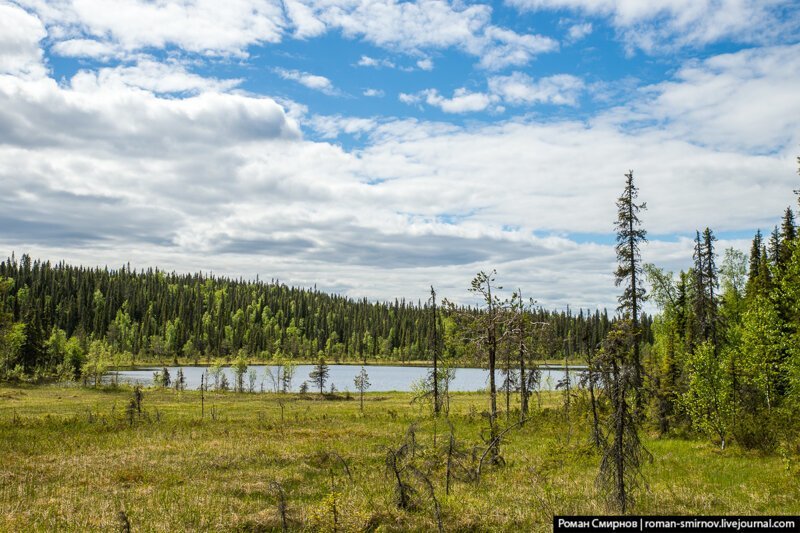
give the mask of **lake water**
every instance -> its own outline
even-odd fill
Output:
[[[432,369],[428,367],[390,366],[365,366],[371,385],[369,392],[410,391],[413,383],[425,378]],[[454,378],[450,386],[450,391],[476,391],[488,388],[488,370],[476,368],[456,368]],[[329,390],[332,383],[339,392],[347,390],[355,392],[354,379],[361,369],[361,365],[340,365],[330,364],[329,369],[329,378],[324,389]],[[161,370],[161,367],[117,371],[106,376],[107,381],[114,379],[114,373],[120,383],[140,384],[146,386],[154,384],[153,373]],[[256,370],[255,391],[270,391],[274,389],[272,376],[276,375],[278,367],[271,365],[253,365],[247,368]],[[175,379],[178,368],[182,368],[187,389],[199,389],[202,374],[209,371],[209,367],[201,366],[168,367],[171,378]],[[542,373],[539,390],[552,390],[566,376],[563,367],[541,367]],[[313,365],[296,365],[291,389],[296,392],[304,381],[309,380],[309,373],[314,369]],[[234,385],[234,374],[232,368],[226,366],[223,370],[232,389]],[[570,369],[570,376],[572,383],[576,383],[580,369]],[[496,376],[498,390],[501,386],[503,377],[498,369]],[[249,384],[248,375],[245,373],[245,389]],[[314,391],[313,383],[309,383],[309,390]],[[212,377],[210,389],[214,382]]]

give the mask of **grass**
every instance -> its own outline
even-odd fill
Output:
[[[446,531],[494,530],[498,531],[549,530],[553,514],[609,513],[595,484],[599,456],[586,445],[585,422],[574,412],[572,431],[567,430],[556,392],[543,396],[543,406],[523,428],[509,432],[502,446],[506,467],[485,469],[479,483],[456,482],[449,496],[444,493],[444,471],[433,459],[447,442],[447,425],[442,419],[435,423],[407,393],[368,393],[363,416],[356,397],[324,400],[315,395],[233,394],[206,393],[205,417],[201,419],[198,391],[144,390],[144,414],[131,425],[126,412],[131,389],[88,389],[76,387],[0,385],[0,531],[92,531],[120,529],[120,511],[124,511],[134,531],[269,531],[281,529],[274,481],[285,489],[291,530],[332,530],[335,503],[338,531],[436,531],[433,503],[420,479],[408,478],[418,491],[417,506],[409,511],[397,509],[392,479],[385,474],[386,447],[398,447],[410,425],[416,422],[419,448],[414,464],[430,474]],[[659,439],[646,433],[644,440],[654,459],[643,469],[648,488],[640,490],[634,512],[645,514],[800,514],[800,486],[796,456],[764,455],[731,447],[723,451],[703,440]],[[450,415],[457,439],[467,448],[481,443],[486,397],[478,393],[454,394]],[[351,483],[337,461],[324,461],[327,451],[335,451],[348,463],[353,479]]]

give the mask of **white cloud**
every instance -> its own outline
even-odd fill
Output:
[[[166,3],[143,0],[120,0],[111,4],[100,0],[66,0],[56,3],[45,3],[38,0],[20,0],[20,4],[38,14],[47,27],[56,51],[63,55],[101,58],[174,46],[186,52],[216,56],[247,56],[249,46],[278,43],[288,36],[299,39],[318,37],[330,31],[340,31],[347,39],[361,39],[381,48],[416,55],[425,50],[455,48],[477,57],[484,68],[495,69],[510,65],[523,65],[537,55],[557,49],[557,42],[547,37],[536,35],[521,35],[491,23],[492,7],[484,4],[466,4],[441,0],[379,0],[364,2],[349,0],[328,0],[321,2],[302,0],[229,0],[222,11],[216,2],[208,0],[186,3]]]
[[[44,27],[38,18],[13,5],[0,4],[0,74],[9,74],[26,77],[37,78],[46,75],[46,70],[42,61],[42,53],[38,43],[47,36]]]
[[[225,3],[225,9],[220,9],[217,3],[210,0],[182,3],[151,2],[144,0],[121,0],[114,2],[99,0],[70,0],[48,5],[34,0],[21,0],[20,4],[38,13],[53,36],[83,37],[109,42],[125,51],[136,51],[151,47],[162,48],[173,45],[190,52],[217,55],[246,55],[246,48],[251,44],[280,42],[285,23],[282,6],[278,0],[230,0]]]
[[[338,95],[339,91],[335,88],[330,80],[326,77],[290,69],[276,68],[275,71],[281,78],[288,80],[295,81],[311,89],[319,91],[329,95]]]
[[[613,111],[605,119],[613,120],[622,127],[648,128],[653,126],[668,129],[675,137],[728,150],[770,153],[777,147],[796,146],[800,143],[800,130],[798,126],[800,115],[800,44],[751,49],[729,54],[717,55],[703,61],[692,61],[677,71],[674,81],[667,81],[646,88],[642,99],[635,105]]]
[[[363,91],[363,95],[369,97],[383,97],[386,93],[380,89],[368,88]]]
[[[445,98],[435,89],[427,89],[414,94],[402,93],[398,96],[401,102],[411,105],[417,105],[424,101],[429,105],[437,107],[448,113],[460,113],[485,111],[490,109],[496,112],[503,112],[506,108],[499,104],[503,102],[513,105],[523,105],[546,104],[574,106],[585,87],[584,82],[575,76],[564,74],[550,76],[535,80],[526,74],[518,72],[505,76],[494,76],[487,79],[488,92],[471,92],[464,88],[456,89],[452,98]]]
[[[107,60],[116,56],[123,55],[117,47],[110,43],[92,39],[69,39],[54,43],[51,49],[57,55],[68,57],[86,57]]]
[[[489,107],[492,102],[492,98],[486,94],[478,92],[470,92],[464,88],[460,88],[455,90],[452,98],[446,98],[441,96],[436,89],[429,89],[421,92],[420,96],[424,98],[427,104],[438,108],[447,113],[461,113],[482,111]]]
[[[798,25],[790,13],[798,11],[796,4],[791,0],[658,0],[649,1],[628,0],[506,0],[510,4],[524,10],[545,10],[568,9],[590,15],[608,17],[613,25],[621,32],[620,37],[626,46],[640,48],[648,53],[678,46],[702,45],[727,39],[757,43],[773,42],[781,36],[797,35]]]
[[[418,104],[422,99],[420,94],[406,93],[401,92],[398,96],[398,98],[401,102],[409,105]]]
[[[73,77],[68,88],[61,87],[51,78],[30,81],[8,76],[0,78],[0,130],[5,143],[11,146],[60,147],[69,152],[77,150],[84,155],[75,157],[92,159],[93,150],[108,151],[112,160],[119,159],[125,164],[127,155],[182,158],[200,146],[225,138],[232,142],[246,143],[260,140],[300,138],[298,125],[287,118],[282,108],[273,99],[207,92],[187,98],[161,98],[149,91],[116,83],[104,85],[104,79],[91,72],[83,71]]]
[[[585,87],[581,79],[571,75],[563,74],[545,77],[535,81],[529,76],[520,72],[515,72],[507,76],[496,76],[488,79],[489,92],[498,96],[508,103],[513,105],[543,103],[549,103],[557,105],[576,105],[578,97]]]
[[[233,88],[241,83],[242,79],[224,80],[204,77],[187,71],[184,65],[174,61],[160,62],[144,57],[138,60],[134,66],[119,66],[112,68],[102,68],[97,71],[96,78],[91,83],[106,87],[117,85],[123,85],[140,88],[159,93],[179,93],[184,92],[195,93],[208,91],[223,92]],[[77,79],[86,79],[85,75]],[[88,76],[95,77],[90,72]]]
[[[429,71],[433,70],[434,66],[432,59],[428,58],[423,58],[425,59],[418,60],[416,64],[418,68],[425,71]]]
[[[395,68],[396,66],[393,62],[387,59],[377,59],[363,54],[357,63],[357,66],[366,67],[379,68],[383,67],[388,68]]]
[[[294,28],[293,35],[297,38],[304,39],[319,36],[326,32],[326,25],[314,15],[313,11],[308,5],[296,0],[284,0],[284,6],[288,15],[291,24]]]
[[[592,33],[593,29],[592,23],[586,22],[587,23],[575,24],[569,27],[567,34],[569,41],[573,43],[579,41],[583,39],[587,36]]]
[[[487,40],[481,53],[480,66],[490,70],[498,70],[510,66],[519,66],[527,64],[537,55],[558,50],[558,42],[548,37],[537,35],[521,35],[511,30],[501,28],[494,26],[488,26],[484,32]]]
[[[332,139],[344,134],[360,136],[360,135],[374,130],[378,124],[377,120],[370,118],[344,117],[340,115],[332,116],[315,115],[304,122],[322,138]]]

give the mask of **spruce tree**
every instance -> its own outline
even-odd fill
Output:
[[[640,323],[640,311],[645,292],[642,282],[642,266],[640,252],[641,245],[647,241],[646,232],[641,226],[639,212],[646,209],[646,203],[637,204],[638,190],[633,181],[633,170],[625,175],[626,181],[623,193],[617,200],[618,217],[615,225],[617,233],[616,251],[618,264],[615,274],[615,285],[624,287],[622,293],[618,298],[619,304],[618,309],[624,317],[631,321],[631,339],[633,354],[632,367],[634,387],[640,397],[643,382],[639,343],[641,338]],[[641,405],[641,400],[637,400],[637,410]]]
[[[757,281],[759,277],[761,259],[762,237],[760,229],[758,229],[752,241],[749,258],[749,265],[747,285],[746,291],[749,296],[754,296],[753,292],[757,290]]]
[[[364,395],[365,391],[369,389],[371,385],[368,374],[363,366],[362,367],[360,373],[355,376],[354,380],[354,384],[356,388],[359,392],[360,398],[360,409],[363,414],[363,407]]]
[[[323,357],[320,357],[312,370],[309,374],[309,378],[316,384],[319,390],[321,396],[324,392],[324,387],[329,375],[329,369]]]
[[[792,244],[795,240],[797,235],[793,211],[790,207],[786,207],[780,230],[781,243],[778,255],[778,267],[782,270],[790,263],[793,251]]]
[[[715,290],[718,286],[718,272],[716,264],[716,254],[714,250],[714,243],[717,239],[707,226],[703,233],[703,243],[706,291],[707,296],[706,300],[707,304],[706,317],[708,324],[708,334],[710,339],[713,343],[715,351],[718,349],[717,328],[717,293]]]
[[[633,491],[641,474],[640,467],[643,458],[647,453],[642,446],[638,434],[638,427],[641,422],[642,396],[642,372],[639,354],[640,331],[638,315],[644,294],[641,284],[642,268],[640,254],[640,244],[646,241],[646,234],[638,217],[639,211],[646,208],[646,204],[637,204],[638,191],[633,182],[633,172],[629,170],[623,195],[617,200],[618,218],[616,223],[617,235],[617,256],[619,263],[616,273],[616,285],[625,285],[619,300],[622,319],[617,321],[607,336],[599,360],[605,382],[604,387],[611,404],[611,410],[606,420],[610,439],[605,442],[598,480],[606,488],[609,501],[621,512],[626,513],[633,501]]]

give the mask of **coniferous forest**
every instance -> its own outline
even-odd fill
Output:
[[[198,274],[188,275],[161,272],[157,269],[137,272],[125,266],[117,270],[82,267],[36,261],[25,255],[0,262],[0,271],[6,345],[2,368],[3,376],[51,376],[67,368],[78,373],[93,341],[100,341],[111,365],[171,361],[180,358],[195,362],[221,358],[227,361],[240,356],[265,361],[284,358],[312,360],[321,355],[334,361],[395,362],[430,360],[433,348],[432,323],[429,303],[399,301],[374,303],[271,282],[235,280]],[[532,320],[549,324],[535,356],[541,359],[582,360],[592,346],[605,336],[612,320],[607,311],[590,313],[584,310],[555,312],[536,307],[526,311]],[[449,334],[448,355],[454,364],[474,364],[473,354],[461,341],[447,312],[437,317],[439,330]],[[649,335],[650,317],[642,316]],[[467,308],[458,308],[458,312],[478,312]]]

